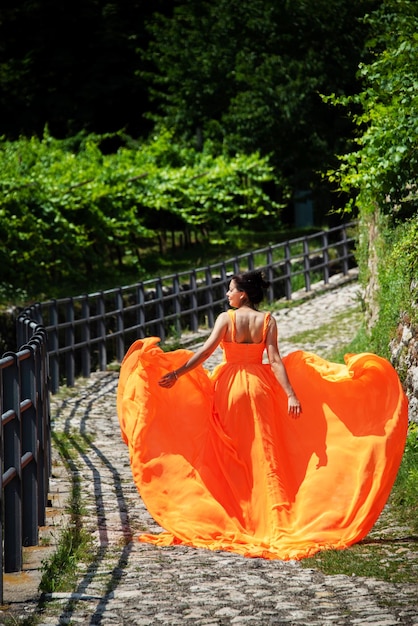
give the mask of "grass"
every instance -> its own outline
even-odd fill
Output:
[[[361,542],[343,550],[334,550],[322,551],[313,557],[300,561],[303,568],[317,569],[327,575],[342,575],[372,578],[392,583],[416,583],[418,574],[417,566],[411,567],[411,559],[418,563],[418,549],[417,540],[399,542],[395,540],[387,539],[374,542],[372,540]]]
[[[81,518],[84,513],[81,492],[81,483],[77,468],[77,454],[88,453],[90,440],[76,432],[66,433],[53,433],[51,438],[71,478],[71,489],[68,504],[69,524],[61,530],[56,550],[51,557],[42,563],[42,575],[39,590],[42,594],[35,611],[22,619],[11,614],[5,616],[1,623],[7,626],[36,626],[42,622],[46,605],[45,594],[60,591],[73,591],[76,585],[79,574],[79,563],[90,563],[94,557],[92,538],[90,534],[83,528]],[[73,390],[68,390],[71,396]],[[48,602],[48,607],[52,606]]]
[[[323,325],[318,327],[299,332],[285,339],[292,344],[311,344],[319,343],[326,336],[329,340],[330,335],[338,341],[338,349],[334,349],[328,353],[323,351],[321,355],[325,358],[334,362],[344,362],[344,355],[348,352],[355,352],[354,345],[347,345],[347,337],[351,335],[354,329],[358,328],[362,329],[363,312],[356,308],[351,310],[342,312],[329,317]]]
[[[346,549],[321,551],[312,557],[301,561],[302,567],[317,569],[327,575],[344,574],[350,576],[363,576],[394,583],[416,583],[418,576],[418,426],[414,423],[410,423],[405,450],[395,483],[385,508],[371,531],[364,540]],[[328,357],[335,362],[342,361],[343,352],[367,352],[369,344],[363,325],[350,344],[346,345],[344,349]]]
[[[44,563],[43,572],[39,588],[42,593],[50,593],[56,591],[71,590],[77,580],[78,564],[81,561],[85,562],[92,553],[91,535],[86,532],[83,528],[81,520],[83,513],[80,478],[76,466],[76,450],[88,452],[88,442],[77,433],[52,433],[52,439],[71,477],[71,492],[68,506],[70,518],[69,526],[62,531],[57,549],[50,559]]]
[[[400,522],[409,526],[415,535],[418,535],[418,425],[414,423],[410,423],[409,430],[403,459],[391,498],[391,504],[393,509],[397,511],[397,516]]]
[[[301,561],[302,567],[317,569],[328,575],[344,574],[351,576],[365,576],[393,583],[416,583],[418,576],[418,463],[418,430],[415,424],[411,424],[405,452],[399,472],[387,504],[372,530],[364,540],[344,550],[333,550],[323,551],[310,558]]]
[[[408,437],[402,462],[387,505],[370,533],[364,540],[346,549],[322,551],[312,557],[301,561],[302,567],[317,569],[328,575],[344,574],[350,576],[365,576],[393,583],[416,583],[418,576],[418,426],[412,422],[409,428]],[[287,339],[293,343],[300,343],[320,341],[322,337],[347,333],[355,323],[359,329],[351,342],[324,356],[333,362],[343,362],[344,353],[358,353],[370,350],[368,337],[362,322],[362,312],[355,308],[352,312],[337,314],[321,327],[298,333]]]

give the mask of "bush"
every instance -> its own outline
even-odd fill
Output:
[[[379,312],[379,318],[372,330],[371,339],[373,350],[386,358],[390,358],[389,345],[398,325],[401,314],[409,319],[411,323],[418,322],[418,283],[416,279],[418,275],[418,215],[416,217],[386,232],[384,236],[384,246],[380,253],[379,270],[379,290],[378,294]]]

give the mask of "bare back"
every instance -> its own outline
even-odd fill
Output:
[[[264,328],[266,313],[243,307],[234,311],[228,311],[235,316],[235,338],[233,335],[233,320],[229,314],[228,327],[224,337],[224,341],[231,342],[253,344],[262,343],[263,340]]]

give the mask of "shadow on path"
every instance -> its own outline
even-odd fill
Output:
[[[67,622],[78,601],[87,595],[91,601],[96,595],[89,594],[87,590],[99,573],[102,564],[109,555],[111,546],[112,570],[105,574],[107,579],[105,591],[101,596],[97,595],[96,609],[89,619],[90,624],[100,623],[100,619],[104,612],[111,593],[117,586],[128,563],[132,547],[133,532],[129,515],[128,504],[124,495],[122,477],[112,461],[94,442],[88,432],[88,422],[100,401],[108,399],[110,395],[114,396],[118,377],[113,373],[107,373],[74,400],[64,400],[58,411],[58,420],[60,414],[66,413],[63,429],[68,441],[90,474],[89,479],[83,471],[82,481],[90,480],[93,485],[94,503],[99,544],[85,573],[63,608],[58,623]],[[103,485],[104,479],[112,484],[111,490],[116,497],[111,502],[117,504],[117,512],[119,520],[119,527],[117,531],[120,536],[119,541],[122,545],[118,555],[115,549],[114,530],[113,541],[109,533],[108,523],[109,501],[106,505],[105,493],[110,491],[108,486],[106,490]],[[80,482],[79,476],[81,472],[78,461],[68,460],[71,473],[72,486],[75,490]],[[79,424],[79,432],[75,435],[75,424]],[[102,577],[99,584],[103,584]],[[107,419],[103,414],[103,419]]]

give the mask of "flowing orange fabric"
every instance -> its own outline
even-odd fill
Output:
[[[298,420],[287,414],[287,398],[268,365],[263,362],[264,344],[223,343],[224,361],[210,374],[201,365],[183,376],[170,389],[159,387],[158,382],[162,375],[183,365],[192,353],[186,349],[165,353],[158,347],[159,337],[135,341],[121,365],[117,402],[122,435],[129,448],[133,478],[148,511],[166,532],[140,535],[140,540],[160,545],[183,544],[215,550],[229,550],[246,556],[288,560],[308,557],[322,549],[341,549],[361,540],[370,530],[385,504],[396,476],[403,453],[408,425],[407,401],[396,372],[387,360],[372,354],[346,355],[345,364],[331,363],[311,353],[297,351],[283,358],[292,385],[304,409]]]

